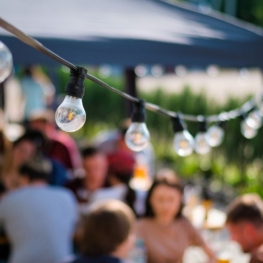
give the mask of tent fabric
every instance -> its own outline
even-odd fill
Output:
[[[108,63],[128,67],[132,67],[142,64],[152,65],[157,64],[168,66],[179,65],[205,67],[211,64],[226,67],[258,67],[263,68],[263,29],[214,12],[207,14],[200,13],[193,7],[186,5],[170,3],[162,0],[49,0],[42,1],[28,0],[1,0],[0,7],[0,17],[17,27],[27,34],[35,38],[48,48],[69,61],[77,65],[85,64],[96,65]],[[0,39],[10,48],[16,64],[38,63],[51,65],[57,62],[33,49],[0,28]]]

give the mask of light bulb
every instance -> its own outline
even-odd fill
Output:
[[[203,155],[208,153],[210,150],[211,149],[209,143],[208,134],[205,132],[198,132],[195,138],[195,144],[194,146],[196,153]]]
[[[0,83],[4,81],[10,74],[12,70],[13,66],[12,55],[9,49],[0,41]]]
[[[66,92],[66,96],[62,103],[56,111],[55,115],[55,119],[58,127],[67,132],[74,132],[80,129],[84,124],[86,119],[86,115],[85,111],[83,107],[82,100],[84,93],[84,81],[86,77],[87,71],[85,68],[79,67],[71,68],[70,73],[70,77],[69,81],[66,86],[65,90]]]
[[[142,150],[148,145],[150,138],[150,134],[144,122],[132,122],[132,123],[127,131],[125,135],[125,140],[126,144],[132,151],[136,151],[137,152]]]
[[[194,140],[190,133],[186,130],[185,130],[175,133],[173,144],[174,149],[175,151],[178,155],[183,157],[192,154],[194,147]]]
[[[258,110],[253,110],[255,111],[250,112],[247,118],[246,119],[247,124],[251,127],[255,129],[259,129],[261,127],[262,123],[262,118]]]
[[[80,98],[75,97],[67,95],[60,106],[57,109],[55,115],[55,119],[58,126],[58,127],[67,132],[74,132],[78,130],[84,125],[86,118],[86,114],[84,108],[83,109],[82,99]]]
[[[211,147],[215,147],[220,145],[222,143],[224,136],[224,131],[221,127],[217,125],[214,125],[210,127],[207,132],[208,138],[208,142]]]
[[[241,132],[245,138],[249,139],[254,138],[257,134],[257,129],[253,128],[249,125],[248,124],[246,120],[242,120],[241,123]]]

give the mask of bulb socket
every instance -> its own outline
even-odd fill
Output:
[[[218,121],[217,124],[221,129],[222,127],[222,129],[226,127],[226,125],[227,121]]]
[[[75,97],[83,99],[84,94],[85,85],[84,87],[84,81],[86,77],[87,71],[85,68],[81,67],[77,67],[77,70],[71,69],[70,72],[70,78],[68,84],[67,84],[65,89],[66,95],[72,96]]]
[[[174,117],[172,118],[173,132],[175,133],[180,132],[186,129],[186,125],[185,124],[182,120],[180,116],[178,114],[178,117]]]
[[[208,121],[204,120],[200,122],[200,125],[199,132],[206,132],[207,130],[207,122]]]
[[[140,123],[145,122],[146,118],[145,108],[144,103],[144,101],[140,99],[138,102],[134,102],[133,107],[132,113],[131,116],[132,122],[138,122]]]
[[[246,112],[240,112],[240,113],[239,117],[241,121],[245,120],[248,116],[248,113]]]

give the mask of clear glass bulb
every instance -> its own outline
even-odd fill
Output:
[[[215,147],[220,145],[222,143],[224,136],[224,130],[220,127],[218,125],[214,125],[210,127],[207,132],[208,138],[208,142],[211,147]]]
[[[183,157],[192,154],[194,147],[194,140],[190,133],[186,130],[182,130],[184,131],[177,132],[174,137],[173,146],[175,151],[178,155]]]
[[[148,144],[150,139],[150,134],[147,128],[145,123],[133,122],[132,123],[127,131],[125,135],[125,141],[127,146],[133,151],[140,151],[144,149]]]
[[[0,41],[0,83],[4,81],[11,73],[12,72],[13,64],[12,55],[9,49]]]
[[[195,149],[196,153],[203,155],[208,153],[209,152],[211,148],[210,149],[208,134],[205,132],[198,132],[195,138]]]
[[[82,99],[67,95],[60,106],[57,109],[55,115],[55,119],[58,126],[58,127],[67,132],[74,132],[78,130],[84,125],[86,118],[86,114],[84,108],[83,109]]]
[[[259,129],[261,127],[262,123],[262,118],[258,110],[253,110],[255,111],[250,112],[247,118],[246,119],[247,124],[251,127],[255,129]]]
[[[243,120],[241,123],[241,133],[242,133],[244,137],[249,139],[254,138],[257,134],[257,129],[253,128],[249,125],[248,124],[246,120]]]

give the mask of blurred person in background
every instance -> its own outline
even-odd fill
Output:
[[[79,175],[82,170],[81,158],[77,143],[75,141],[70,135],[56,128],[54,113],[52,110],[40,110],[36,111],[29,116],[29,127],[32,129],[41,131],[46,136],[47,140],[47,150],[46,152],[47,156],[61,163],[67,170],[69,179]]]
[[[8,239],[4,230],[2,226],[0,224],[0,262],[3,263],[7,262],[7,260],[10,254],[10,245]],[[7,190],[4,186],[4,185],[0,183],[0,203],[1,201],[1,200],[5,195],[7,191]]]
[[[15,141],[14,141],[11,149],[5,155],[3,160],[3,164],[1,168],[1,181],[8,190],[13,190],[19,186],[19,170],[20,166],[36,154],[38,150],[42,147],[43,143],[43,137],[36,134],[29,132],[24,134]]]
[[[135,236],[133,233],[134,215],[131,209],[127,205],[120,201],[116,200],[105,200],[96,203],[91,206],[88,212],[83,219],[82,230],[82,234],[80,240],[80,254],[74,259],[70,261],[64,261],[64,263],[68,262],[73,263],[122,263],[127,257],[134,244]]]
[[[82,164],[83,168],[84,176],[80,178],[75,178],[67,183],[66,187],[73,191],[81,207],[85,208],[91,200],[93,193],[102,188],[106,186],[107,175],[108,171],[108,163],[106,155],[93,146],[88,146],[82,150]]]
[[[227,210],[226,226],[229,232],[232,239],[233,240],[239,243],[244,253],[250,253],[251,257],[249,263],[263,263],[263,201],[259,195],[255,194],[246,194],[236,198],[228,207]]]
[[[52,103],[55,92],[55,89],[48,77],[44,74],[40,67],[36,65],[31,65],[25,67],[22,71],[22,75],[20,83],[23,97],[24,101],[24,120],[26,125],[29,118],[32,113],[36,110],[44,110]]]
[[[178,183],[178,179],[166,172],[164,176],[160,175],[154,180],[146,198],[145,209],[146,207],[145,215],[140,219],[138,221],[135,227],[135,232],[139,238],[143,239],[146,247],[148,263],[172,262],[177,263],[181,263],[186,249],[191,245],[201,247],[208,256],[208,262],[215,262],[215,258],[214,254],[204,241],[200,234],[188,220],[182,215],[183,203],[183,191],[182,186]]]
[[[3,193],[4,193],[4,188],[6,191],[6,187],[5,184],[3,180],[2,173],[2,171],[4,164],[5,159],[7,155],[11,150],[12,144],[12,142],[8,140],[3,130],[0,130],[0,190],[1,188],[0,195]]]
[[[116,199],[124,202],[130,206],[135,213],[136,192],[130,187],[129,183],[133,175],[134,170],[135,160],[132,154],[128,152],[122,151],[117,151],[111,153],[107,155],[108,166],[107,185],[109,187],[99,189],[95,191],[91,198],[90,202],[95,202],[99,200],[108,199]]]
[[[8,191],[15,189],[19,186],[19,170],[22,165],[31,158],[37,154],[45,155],[45,149],[46,143],[44,135],[40,131],[32,130],[27,130],[23,135],[13,142],[13,146],[10,150],[6,152],[3,158],[3,163],[1,167],[0,181]],[[48,183],[54,185],[62,185],[66,183],[67,177],[66,171],[64,167],[54,160],[48,157],[48,161],[50,162],[52,169],[51,173],[48,179]]]
[[[55,262],[66,257],[72,253],[72,238],[77,220],[77,207],[75,199],[71,192],[63,188],[47,186],[47,180],[51,171],[50,162],[41,156],[36,156],[21,166],[18,181],[19,188],[5,195],[0,202],[0,226],[3,227],[10,243],[11,247],[11,254],[8,262],[13,263],[40,263]]]

